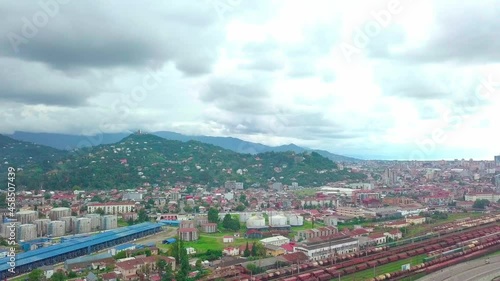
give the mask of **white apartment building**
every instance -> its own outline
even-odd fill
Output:
[[[105,214],[117,214],[128,213],[133,211],[135,207],[135,203],[118,203],[111,202],[107,203],[96,203],[88,206],[88,212],[90,213],[94,213],[99,209],[103,209]]]

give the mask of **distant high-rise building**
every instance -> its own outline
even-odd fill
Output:
[[[494,179],[494,183],[496,188],[500,188],[500,174],[496,175],[495,175]]]
[[[495,162],[495,166],[500,167],[500,155],[494,157]]]
[[[387,185],[393,185],[395,184],[397,180],[396,173],[393,169],[389,169],[389,168],[385,170],[383,177],[384,183]]]
[[[171,193],[170,191],[170,200],[173,201],[179,201],[181,199],[181,195],[180,193],[176,191],[172,191]]]

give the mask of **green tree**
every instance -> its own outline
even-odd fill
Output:
[[[198,259],[195,264],[197,270],[201,271],[202,269],[202,264],[201,259]]]
[[[143,208],[138,211],[138,219],[137,219],[139,223],[149,221],[149,219],[145,209]]]
[[[97,214],[104,215],[105,213],[105,211],[101,208],[97,208],[95,212]]]
[[[208,221],[211,223],[218,223],[219,219],[219,212],[218,210],[214,208],[210,208],[208,212]]]
[[[176,264],[178,264],[180,263],[179,248],[179,242],[177,241],[173,243],[172,243],[170,247],[168,252],[170,256],[174,257],[176,260]]]
[[[161,273],[165,271],[167,266],[167,262],[163,259],[158,259],[156,263],[156,265],[158,269],[160,272]]]
[[[246,201],[246,195],[245,194],[241,194],[239,198],[239,201],[242,202]]]
[[[43,270],[39,269],[34,269],[29,273],[28,278],[29,281],[38,281],[43,280],[44,276],[44,274]]]
[[[222,224],[222,226],[226,229],[230,229],[232,224],[232,219],[230,214],[226,214],[224,217]]]
[[[122,251],[118,253],[113,256],[113,257],[115,260],[122,259],[127,257],[126,251]]]
[[[266,255],[266,250],[263,244],[259,242],[256,243],[256,247],[257,251],[256,249],[257,255],[259,257],[265,257]]]
[[[188,205],[187,205],[183,208],[186,213],[192,213],[193,211],[193,207],[192,207]]]
[[[91,200],[91,202],[97,202],[101,203],[105,201],[98,195],[95,195]]]
[[[248,241],[247,240],[246,245],[243,256],[245,257],[249,257],[251,253],[250,253]]]
[[[174,279],[174,275],[173,273],[172,266],[170,263],[165,266],[165,270],[163,274],[161,276],[161,281],[170,281]],[[183,279],[178,279],[181,280]]]
[[[252,263],[247,266],[247,269],[252,272],[252,274],[256,274],[261,273],[265,271],[263,268],[259,267],[256,265]]]
[[[251,254],[251,256],[256,257],[257,255],[257,248],[255,240],[252,245]]]
[[[57,271],[50,277],[50,281],[64,281],[66,277],[64,273],[61,271]]]
[[[489,200],[485,199],[478,199],[474,202],[473,207],[474,208],[481,209],[485,209],[485,207],[489,206],[490,203]]]
[[[235,210],[240,212],[245,210],[246,208],[244,205],[240,204],[235,208]]]

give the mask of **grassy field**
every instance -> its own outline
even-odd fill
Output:
[[[223,243],[223,235],[231,235],[227,233],[220,235],[222,234],[216,233],[218,234],[200,234],[199,240],[184,243],[185,247],[193,247],[197,253],[201,253],[205,252],[209,249],[214,250],[222,250],[226,247],[232,247],[244,245],[248,242],[250,245],[254,242],[259,241],[259,239],[235,238],[233,243]],[[161,250],[166,250],[171,246],[159,243],[157,245]]]
[[[319,188],[303,188],[305,189],[296,190],[292,191],[297,197],[301,199],[310,196],[314,196],[319,190]]]
[[[354,281],[369,280],[369,279],[382,274],[387,273],[393,272],[401,270],[402,265],[410,263],[411,265],[415,265],[423,262],[423,258],[427,255],[423,254],[425,255],[420,255],[410,258],[391,263],[376,267],[374,272],[373,268],[358,272],[357,273],[341,277],[341,281]]]
[[[127,222],[127,220],[126,222],[123,218],[119,218],[117,221],[118,228],[119,227],[124,227],[129,226]]]
[[[438,221],[439,224],[448,223],[458,219],[461,219],[469,217],[472,218],[477,218],[483,216],[484,216],[484,214],[480,212],[470,212],[466,213],[455,213],[449,214],[447,219]]]

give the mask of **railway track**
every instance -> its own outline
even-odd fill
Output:
[[[270,273],[253,276],[251,280],[259,281],[276,280],[292,281],[327,280],[340,276],[344,276],[381,265],[448,247],[473,239],[477,239],[500,231],[500,225],[490,225],[471,228],[459,233],[452,233],[444,235],[438,238],[433,238],[429,240],[401,246],[394,248],[385,248],[382,252],[367,254],[363,253],[349,257],[344,257],[349,260],[340,259],[337,263],[331,259],[300,265],[296,265]]]

